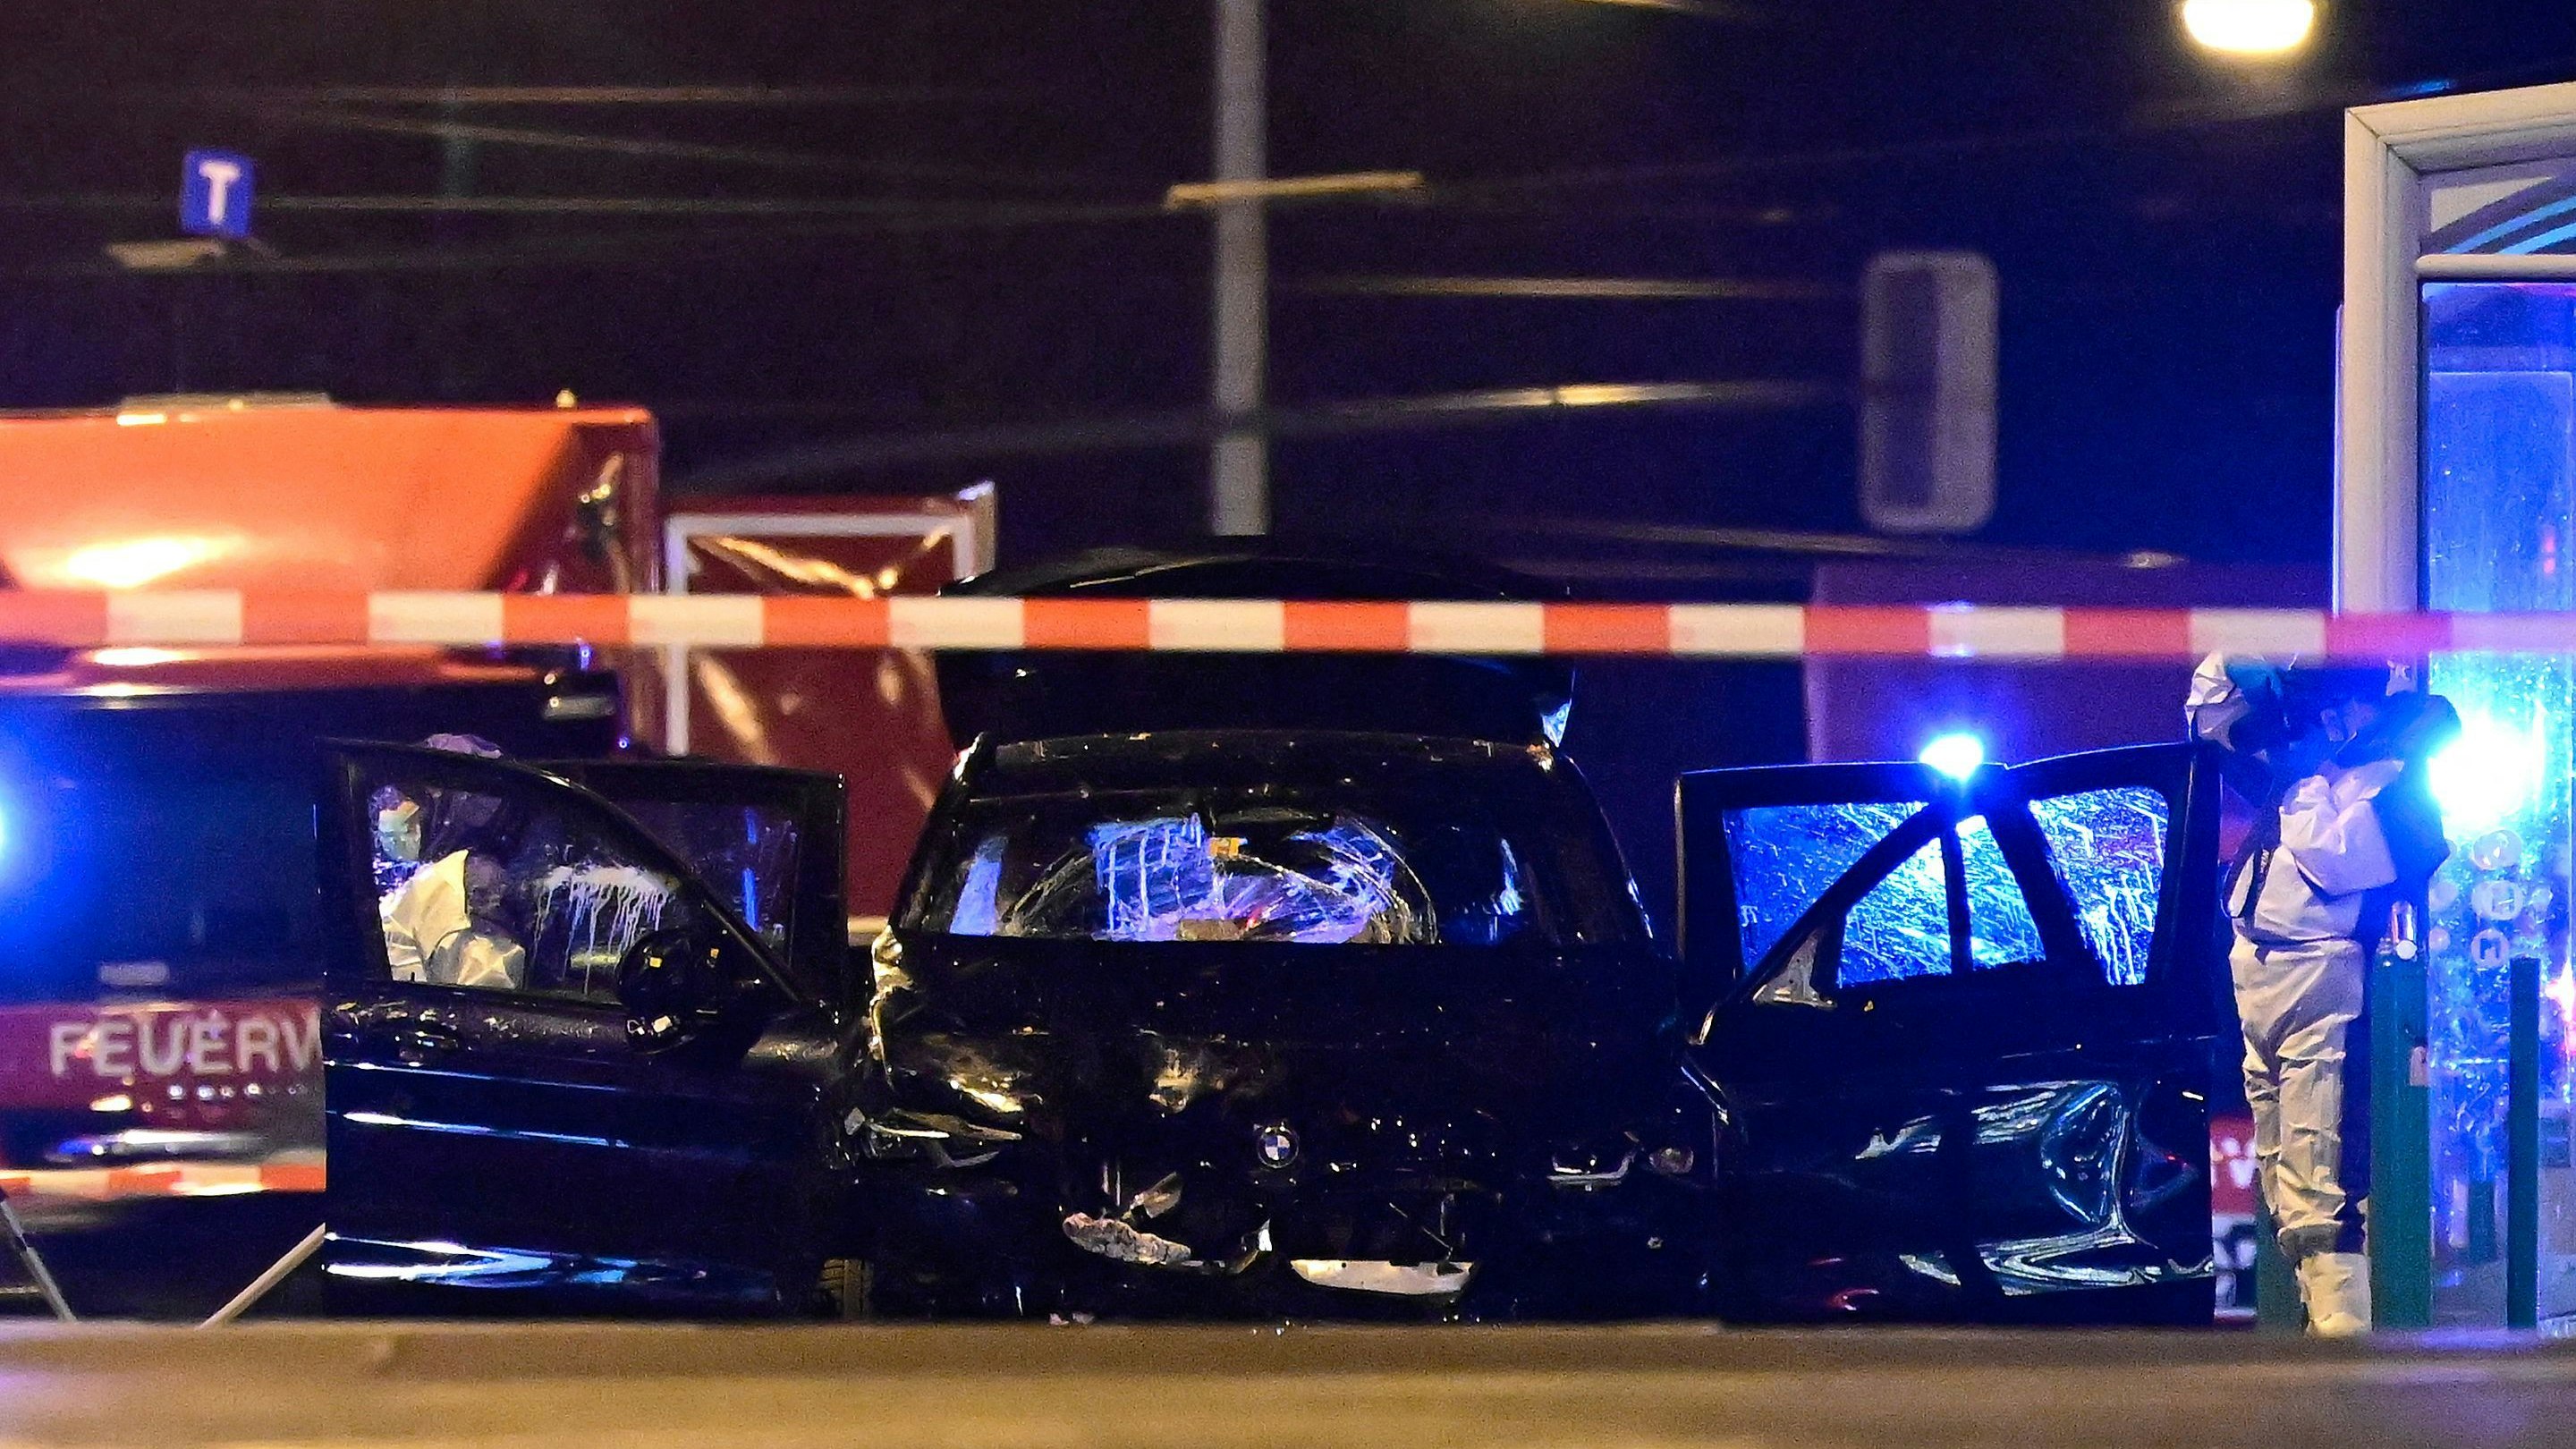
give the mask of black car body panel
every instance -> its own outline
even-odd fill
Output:
[[[2210,757],[2181,744],[2102,752],[1949,780],[1919,766],[1821,766],[1687,776],[1680,787],[1689,979],[1725,993],[1692,1037],[1688,1064],[1710,1099],[1717,1159],[1710,1249],[1729,1312],[1748,1317],[1872,1315],[1993,1320],[2207,1320],[2211,1292],[2206,1091],[2232,1018],[2215,900],[2218,793]]]

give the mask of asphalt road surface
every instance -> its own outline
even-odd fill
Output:
[[[189,1199],[139,1199],[99,1205],[41,1201],[16,1203],[28,1232],[74,1308],[81,1316],[193,1323],[216,1309],[297,1243],[321,1219],[319,1195],[262,1193]],[[14,1265],[0,1254],[0,1315],[43,1316],[44,1306],[10,1290],[26,1281]],[[263,1309],[269,1313],[304,1310],[309,1295],[300,1284]]]
[[[841,1327],[755,1328],[335,1324],[278,1322],[207,1332],[150,1328],[0,1327],[0,1444],[637,1446],[842,1445],[1260,1449],[1283,1445],[1508,1446],[1867,1446],[2199,1446],[2557,1445],[2576,1443],[2576,1351],[2535,1341],[2391,1340],[2363,1347],[2217,1334],[1764,1333],[1691,1326],[1614,1329],[1448,1328]]]

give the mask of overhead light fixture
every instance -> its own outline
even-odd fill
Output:
[[[2184,0],[2180,13],[2186,33],[2200,46],[2222,54],[2253,57],[2275,57],[2297,52],[2309,42],[2316,27],[2318,7],[2314,0]]]
[[[228,253],[223,241],[209,238],[186,238],[182,239],[108,243],[103,250],[122,269],[137,272],[172,272],[223,260]]]

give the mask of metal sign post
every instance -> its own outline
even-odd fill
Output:
[[[34,1284],[57,1319],[64,1322],[76,1321],[75,1315],[37,1250],[28,1239],[14,1210],[10,1205],[5,1190],[0,1190],[0,1238],[5,1238],[9,1252]]]
[[[1211,448],[1210,528],[1217,535],[1260,535],[1270,531],[1268,447],[1260,417],[1266,385],[1268,261],[1265,200],[1254,193],[1219,202],[1214,211],[1215,227],[1212,408],[1223,431]],[[1215,176],[1219,182],[1259,182],[1267,172],[1264,0],[1215,0]]]

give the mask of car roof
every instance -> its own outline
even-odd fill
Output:
[[[1537,788],[1561,761],[1547,746],[1421,735],[1309,730],[1173,730],[1130,734],[1070,736],[1007,743],[992,748],[972,776],[978,794],[1011,794],[1209,784],[1318,783],[1344,780],[1397,788],[1473,774],[1478,789]]]
[[[1525,656],[1293,653],[1218,654],[1043,650],[947,651],[937,661],[943,712],[960,746],[977,737],[1022,740],[1131,731],[1266,729],[1365,731],[1490,739],[1514,744],[1560,740],[1574,685],[1572,668],[1562,659]],[[1327,603],[1433,600],[1529,602],[1551,592],[1535,581],[1486,566],[1382,550],[1318,553],[1236,540],[1227,546],[1188,551],[1100,550],[950,585],[946,595],[1112,599],[1240,599]]]

